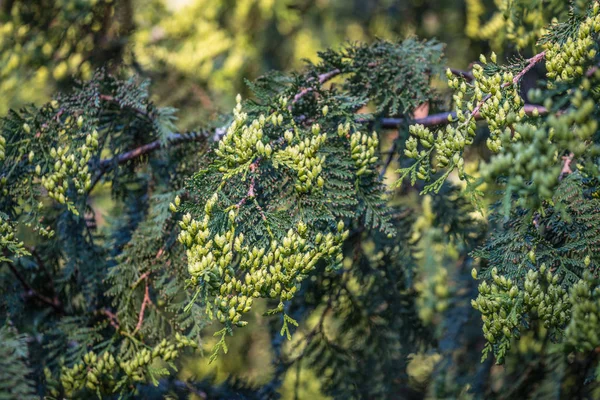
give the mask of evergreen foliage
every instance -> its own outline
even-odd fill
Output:
[[[0,364],[0,392],[4,398],[13,398],[32,399],[36,398],[34,383],[29,375],[31,372],[27,363],[28,357],[27,336],[16,333],[14,329],[7,325],[0,328],[0,338],[3,344],[0,350],[1,359]]]
[[[318,53],[319,59],[290,74],[273,72],[247,84],[246,100],[237,94],[234,110],[188,132],[177,131],[178,111],[152,102],[149,82],[123,69],[99,69],[46,103],[9,111],[0,122],[0,320],[0,398],[148,398],[196,396],[214,398],[278,398],[287,379],[295,379],[293,394],[298,397],[303,371],[313,373],[323,395],[339,398],[591,398],[599,396],[600,240],[600,136],[598,128],[600,2],[595,1],[547,2],[520,0],[497,2],[499,8],[485,27],[478,25],[485,9],[479,1],[469,1],[467,33],[500,47],[511,43],[530,56],[482,55],[469,72],[446,69],[442,43],[435,40],[376,41],[370,44],[353,43]],[[264,381],[231,377],[223,382],[184,374],[189,360],[217,363],[231,356],[237,339],[258,328],[264,321],[271,372]],[[94,33],[108,26],[96,21],[100,12],[113,10],[112,1],[56,4],[56,12],[67,21],[81,11],[87,16],[66,37],[82,43],[48,41],[43,56],[63,54],[67,66],[94,59]],[[16,37],[37,55],[38,35],[24,22]],[[16,21],[33,21],[41,8],[19,4],[11,9]],[[184,45],[206,29],[199,25],[190,31],[168,31]],[[525,93],[524,78],[543,65],[543,79]],[[160,39],[144,57],[157,56],[165,68],[181,60],[162,58]],[[102,191],[110,194],[111,206],[103,209],[96,204]],[[453,93],[449,96],[435,84],[444,74]],[[198,59],[194,69],[210,64],[209,59]],[[218,24],[223,9],[216,9],[213,24]],[[492,360],[504,366],[492,373]],[[30,57],[23,62],[46,63]]]

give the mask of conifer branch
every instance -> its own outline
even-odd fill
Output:
[[[197,132],[179,133],[172,134],[168,137],[166,142],[159,140],[154,141],[131,150],[114,157],[103,159],[99,162],[100,170],[92,184],[92,188],[96,185],[105,172],[115,165],[119,165],[135,159],[162,148],[189,142],[199,142],[207,140],[209,136],[209,131],[201,131]],[[422,125],[428,127],[443,125],[450,123],[449,117],[456,118],[455,112],[445,112],[443,113],[433,114],[426,117],[413,120],[402,118],[382,118],[380,121],[380,127],[387,129],[396,129],[403,124],[408,122]],[[536,109],[540,115],[544,115],[548,112],[543,106],[528,104],[524,104],[524,110],[527,115],[532,115]],[[480,120],[482,118],[478,110],[474,114],[475,119]]]
[[[177,133],[170,135],[166,141],[157,140],[124,153],[115,157],[104,159],[100,161],[100,172],[94,179],[92,183],[92,188],[95,186],[105,171],[109,169],[111,165],[118,164],[122,164],[154,151],[163,147],[191,141],[207,140],[208,132],[190,132],[181,134]],[[456,114],[452,112],[434,114],[411,122],[427,126],[432,126],[443,125],[449,123],[449,117],[454,119]],[[517,84],[527,72],[533,68],[539,62],[544,59],[545,51],[544,51],[527,60],[528,64],[513,79],[511,83],[506,83],[502,85],[503,88],[513,84]],[[384,128],[396,128],[403,123],[407,121],[405,118],[383,118],[380,125]],[[339,69],[335,69],[321,74],[318,77],[319,84],[323,84],[342,73]],[[474,109],[471,115],[477,119],[482,119],[479,110],[485,101],[492,97],[489,93]],[[531,114],[535,108],[541,115],[547,112],[544,107],[526,104],[524,107],[526,113]],[[465,71],[454,69],[450,69],[453,74],[465,77],[465,79],[472,80],[472,74]],[[294,96],[293,103],[297,102],[301,98],[311,91],[311,88],[305,88]],[[115,99],[111,96],[101,94],[100,98],[106,101],[115,102]],[[147,116],[142,110],[135,109],[135,111]],[[372,63],[368,65],[373,68],[377,63]]]

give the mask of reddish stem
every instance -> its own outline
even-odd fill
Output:
[[[146,279],[145,286],[145,292],[144,296],[140,310],[138,321],[138,322],[133,333],[134,334],[138,332],[141,329],[144,319],[145,310],[148,305],[152,303],[150,298],[149,291],[148,277],[146,274],[145,281]]]
[[[120,324],[119,324],[117,315],[111,311],[107,309],[102,309],[100,312],[103,314],[108,317],[110,325],[118,331],[119,331],[120,327]]]
[[[563,165],[559,178],[561,180],[567,175],[572,173],[571,167],[571,163],[573,162],[574,153],[571,152],[568,156],[564,156],[562,157],[563,163]]]

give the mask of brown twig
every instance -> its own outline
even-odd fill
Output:
[[[187,142],[203,141],[208,139],[208,133],[204,131],[178,134],[178,133],[169,135],[166,141],[156,140],[121,154],[117,156],[100,160],[99,166],[99,170],[93,180],[89,192],[93,189],[107,171],[115,165],[120,165],[149,153],[150,153],[163,147],[167,147]]]
[[[331,71],[321,74],[318,76],[318,80],[319,84],[323,84],[330,80],[341,73],[340,69],[336,69]],[[298,101],[304,96],[313,90],[312,88],[304,88],[299,92],[295,95],[292,101],[292,104],[297,102]],[[307,81],[312,81],[312,79],[308,79]]]
[[[568,156],[563,156],[562,158],[563,162],[563,166],[559,176],[559,180],[561,180],[567,175],[572,173],[571,167],[571,163],[573,162],[574,153],[571,152]]]
[[[529,62],[528,63],[524,69],[516,75],[513,79],[513,84],[517,84],[523,77],[526,73],[530,71],[535,65],[543,60],[545,56],[546,52],[542,51],[534,56],[527,60]]]
[[[117,315],[108,309],[104,308],[100,310],[100,313],[103,314],[108,317],[110,325],[117,331],[121,330],[120,329],[120,326]]]
[[[501,88],[505,88],[514,85],[518,84],[525,74],[533,68],[539,62],[544,59],[545,55],[545,51],[544,51],[527,60],[528,63],[523,70],[521,70],[518,74],[514,76],[511,82],[506,82],[501,85]],[[492,94],[490,93],[483,98],[477,105],[471,113],[472,118],[478,114],[479,114],[480,110],[484,103],[492,97]]]
[[[342,73],[339,69],[335,69],[318,75],[318,81],[321,85],[334,78]],[[314,90],[312,88],[305,88],[295,95],[292,101],[292,104],[296,103],[297,101],[308,93]],[[379,64],[376,62],[371,62],[366,66],[373,68]],[[313,78],[309,78],[306,82],[310,82],[314,80]]]
[[[240,208],[241,207],[245,204],[247,200],[255,197],[255,176],[252,176],[249,188],[247,193],[245,197],[244,197],[236,204],[236,208]],[[250,164],[249,169],[252,174],[256,169],[258,166],[259,161],[260,163],[261,158],[257,158],[255,161]]]
[[[52,307],[55,311],[61,314],[65,314],[65,312],[60,301],[58,297],[50,298],[41,294],[32,287],[25,279],[21,274],[14,266],[10,261],[6,263],[13,274],[21,284],[25,291],[26,296],[35,298],[43,303],[48,305]]]
[[[244,205],[249,199],[253,199],[255,196],[255,187],[256,181],[255,176],[252,176],[249,188],[247,194],[235,205],[238,209]],[[250,172],[254,172],[258,167],[258,163],[263,159],[259,157],[249,166]],[[255,199],[255,204],[263,220],[267,221],[266,215],[265,215],[264,211],[258,202]]]
[[[138,280],[131,285],[131,288],[134,289],[139,285],[142,281],[147,280],[150,274],[150,271],[146,271],[148,272],[143,273]]]
[[[161,148],[162,147],[168,145],[173,145],[186,142],[206,140],[208,136],[207,132],[203,131],[199,132],[192,132],[180,134],[170,134],[166,141],[157,140],[129,151],[121,154],[115,157],[104,159],[100,161],[100,169],[106,169],[115,164],[121,164]]]
[[[133,332],[133,336],[134,335],[141,329],[144,319],[145,310],[148,305],[152,303],[150,298],[149,291],[148,275],[144,274],[145,275],[146,275],[144,279],[146,280],[145,285],[145,291],[144,296],[140,310],[138,320],[138,322]]]
[[[236,204],[236,208],[238,208],[238,209],[244,205],[247,201],[247,200],[252,198],[255,197],[255,178],[254,175],[251,179],[247,194]],[[254,163],[250,166],[251,168],[254,164]]]
[[[461,77],[465,79],[470,82],[470,81],[474,80],[474,78],[471,72],[452,68],[450,68],[451,73],[456,76]]]
[[[52,294],[55,297],[57,297],[56,293],[57,293],[55,288],[53,276],[50,271],[46,266],[39,253],[36,248],[32,246],[28,248],[28,249],[31,254],[35,259],[37,263],[39,268],[42,269],[47,276]]]

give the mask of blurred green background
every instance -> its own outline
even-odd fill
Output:
[[[57,90],[69,90],[75,81],[89,79],[96,68],[106,68],[119,75],[140,77],[149,80],[153,100],[160,105],[179,109],[177,125],[180,130],[194,129],[232,108],[236,93],[246,94],[245,81],[254,79],[269,70],[289,71],[303,67],[304,60],[316,60],[318,51],[355,41],[370,42],[377,38],[395,40],[414,35],[423,38],[436,38],[445,43],[448,66],[465,69],[486,47],[485,42],[472,38],[478,31],[477,20],[487,18],[480,1],[444,0],[111,0],[0,0],[0,115],[29,103],[42,104]],[[221,381],[230,375],[260,384],[270,380],[268,322],[257,314],[257,321],[235,335],[231,342],[229,354],[209,366],[205,358],[189,359],[180,376],[201,379],[212,376]],[[416,385],[428,376],[435,362],[435,355],[417,355],[408,371]],[[300,398],[320,399],[318,379],[311,379],[311,372],[304,368],[298,381],[297,392]],[[436,310],[431,303],[439,301],[422,296],[421,318],[433,324]],[[97,194],[94,205],[102,215],[108,213],[111,202],[108,192]],[[284,398],[293,398],[297,378],[293,370],[281,389]],[[427,240],[429,221],[425,211],[414,231]],[[435,280],[421,285],[424,294],[426,285],[446,286],[444,277],[430,270]],[[452,258],[454,253],[449,247],[435,252]],[[299,330],[307,332],[317,320],[309,320]],[[212,348],[211,335],[207,333],[204,349]]]
[[[95,68],[106,66],[151,79],[154,101],[180,109],[180,129],[194,128],[207,117],[229,109],[236,93],[245,91],[244,80],[251,80],[269,70],[287,71],[303,67],[303,59],[316,60],[318,51],[350,41],[370,42],[376,38],[396,39],[414,35],[424,38],[435,37],[447,44],[446,52],[450,65],[462,69],[480,53],[480,42],[471,40],[465,33],[467,4],[474,1],[450,0],[85,0],[33,0],[29,1],[1,0],[2,13],[0,31],[0,114],[29,102],[39,103],[47,100],[56,87],[66,89],[72,86],[72,79],[89,79]]]

